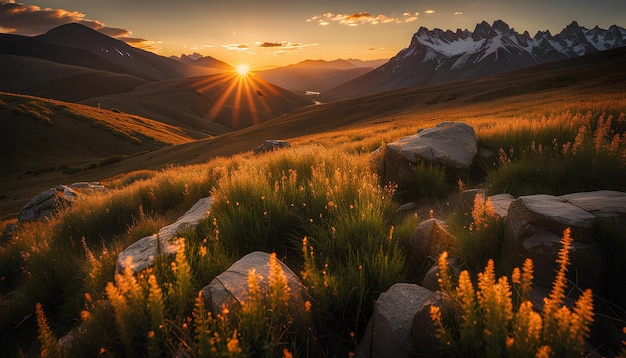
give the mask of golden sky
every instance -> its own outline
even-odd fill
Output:
[[[108,35],[165,56],[197,53],[214,57],[231,64],[246,62],[254,68],[291,64],[307,59],[333,60],[339,58],[378,59],[389,58],[410,44],[411,37],[421,26],[454,31],[458,28],[473,30],[478,22],[502,20],[521,33],[527,30],[532,36],[541,29],[557,33],[574,20],[589,29],[597,25],[605,29],[614,24],[625,27],[626,1],[603,0],[589,1],[567,0],[480,0],[474,1],[454,0],[420,1],[400,0],[320,1],[300,0],[179,0],[175,1],[135,0],[0,0],[0,32],[33,36],[65,23],[80,22]]]

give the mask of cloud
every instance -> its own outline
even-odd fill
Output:
[[[221,46],[221,47],[231,51],[237,51],[253,53],[251,47],[246,43],[233,43],[231,44],[226,44]]]
[[[259,47],[264,48],[281,48],[285,49],[292,50],[298,49],[310,46],[314,46],[318,44],[314,44],[294,43],[286,41],[282,41],[284,42],[258,42],[255,44]]]
[[[427,10],[423,12],[426,14],[434,14],[435,12],[435,10]]]
[[[373,25],[394,23],[398,24],[416,21],[419,15],[419,12],[411,13],[413,12],[406,12],[401,15],[403,16],[391,16],[383,14],[374,15],[368,12],[362,12],[350,14],[337,14],[328,12],[305,20],[308,22],[316,23],[320,26],[328,26],[333,22],[352,27],[363,25]]]
[[[100,21],[87,19],[83,13],[61,9],[42,8],[38,6],[32,6],[16,3],[12,0],[5,1],[0,0],[0,30],[7,33],[29,36],[33,36],[42,34],[53,28],[70,23],[79,23],[98,31],[106,35],[126,42],[136,47],[152,50],[159,50],[158,42],[137,38],[131,38],[132,32],[128,29],[109,27]]]
[[[455,12],[454,11],[454,15],[463,15],[463,12],[459,11]]]

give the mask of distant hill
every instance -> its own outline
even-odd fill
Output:
[[[187,131],[165,124],[137,116],[89,107],[82,105],[28,96],[0,92],[0,118],[2,129],[2,152],[5,157],[0,163],[0,167],[6,169],[10,168],[23,170],[37,166],[48,166],[81,163],[91,160],[103,159],[113,155],[128,155],[151,150],[161,147],[189,142],[207,136],[199,132]]]
[[[222,134],[260,123],[293,110],[313,103],[312,101],[269,83],[253,74],[243,77],[231,72],[208,76],[163,81],[142,85],[130,92],[84,100],[82,103],[109,109],[114,108],[129,113],[140,115],[183,128],[198,130],[214,135]]]
[[[135,76],[71,65],[63,64],[39,58],[4,54],[0,56],[0,90],[15,93],[20,93],[71,102],[76,102],[86,99],[110,94],[130,91],[139,85],[150,82]]]
[[[94,108],[87,106],[29,96],[18,95],[0,92],[0,174],[0,212],[17,212],[22,205],[40,191],[58,184],[66,183],[68,176],[80,177],[77,181],[98,179],[100,174],[88,177],[94,170],[129,157],[167,146],[188,143],[207,136],[203,133],[188,131],[141,117]]]
[[[387,90],[487,76],[511,71],[553,61],[577,57],[619,47],[626,46],[626,29],[613,25],[607,30],[598,28],[586,29],[573,22],[560,33],[553,35],[548,31],[540,31],[533,38],[526,32],[520,34],[508,26],[505,22],[499,20],[490,25],[486,21],[476,25],[474,31],[465,30],[445,31],[438,29],[430,30],[423,27],[413,36],[409,46],[401,51],[386,64],[373,71],[330,90],[326,95],[326,99],[348,98]]]
[[[307,60],[291,65],[263,71],[257,71],[256,74],[267,81],[288,89],[302,93],[307,91],[324,92],[343,83],[351,80],[374,70],[381,61],[371,62],[367,61],[347,60],[342,60],[338,59],[333,61],[315,60]]]

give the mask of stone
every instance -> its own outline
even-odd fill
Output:
[[[39,221],[53,216],[59,209],[71,205],[73,201],[77,200],[84,194],[91,194],[97,192],[105,192],[108,190],[99,183],[95,182],[94,183],[82,182],[69,185],[58,185],[54,188],[51,188],[42,192],[36,196],[21,209],[18,218],[19,222]]]
[[[225,271],[212,280],[210,284],[202,288],[201,292],[205,306],[208,310],[216,314],[221,313],[224,306],[231,310],[237,310],[240,306],[248,298],[248,275],[250,270],[254,269],[257,275],[262,277],[259,283],[262,292],[268,288],[270,269],[269,264],[270,254],[260,251],[256,251],[246,255],[237,261]],[[295,273],[281,261],[277,260],[281,267],[285,275],[290,292],[290,296],[289,305],[297,324],[303,324],[303,320],[306,320],[305,308],[306,302],[311,300],[307,289],[301,282]]]
[[[286,141],[282,140],[265,140],[263,144],[259,145],[254,151],[255,154],[264,153],[291,147],[290,143]]]
[[[70,187],[63,185],[58,185],[57,187],[46,190],[37,195],[22,208],[17,219],[20,223],[24,222],[37,221],[52,217],[58,210],[70,204],[77,196]]]
[[[429,257],[435,261],[442,252],[447,250],[454,244],[454,237],[447,231],[446,222],[432,218],[424,221],[420,223],[412,234],[409,239],[409,244],[413,258],[419,262],[421,262],[424,258]]]
[[[417,165],[430,163],[442,165],[453,172],[468,172],[478,151],[478,140],[472,127],[462,122],[443,122],[432,128],[419,131],[416,135],[404,137],[394,142],[389,143],[373,152],[370,157],[384,183],[391,181],[399,184],[407,179],[410,175],[413,167]]]
[[[417,352],[411,336],[414,315],[421,309],[433,292],[418,285],[405,283],[396,283],[379,296],[374,306],[374,311],[362,340],[359,345],[359,353],[364,357],[414,357]]]
[[[124,272],[125,268],[129,267],[136,273],[140,272],[153,265],[156,257],[160,254],[175,256],[179,248],[179,241],[176,235],[182,231],[193,230],[201,219],[205,218],[214,201],[213,197],[209,196],[199,200],[184,214],[173,223],[160,229],[158,233],[143,238],[132,244],[119,254],[116,265],[116,274],[120,274]]]
[[[535,282],[548,287],[552,284],[557,266],[556,259],[562,246],[560,242],[564,230],[569,227],[573,241],[569,252],[570,264],[568,268],[568,279],[582,289],[591,288],[600,296],[610,284],[606,278],[607,264],[605,249],[595,236],[593,226],[598,219],[615,218],[623,218],[626,211],[626,193],[610,191],[591,192],[570,194],[562,196],[542,195],[523,196],[513,201],[510,205],[505,223],[507,246],[516,265],[520,265],[525,258],[531,258],[534,264]]]
[[[435,291],[440,290],[439,278],[440,272],[439,267],[436,261],[427,272],[425,275],[421,286],[430,290]],[[448,265],[450,269],[451,274],[455,277],[459,276],[461,271],[461,267],[460,260],[454,257],[448,257]]]

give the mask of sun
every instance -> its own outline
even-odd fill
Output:
[[[244,76],[245,76],[249,73],[250,69],[250,67],[246,64],[241,64],[236,67],[236,71],[239,75]]]

